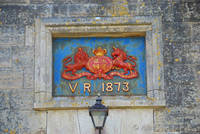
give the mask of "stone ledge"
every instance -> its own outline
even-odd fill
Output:
[[[96,99],[96,97],[57,97],[49,99],[51,95],[47,93],[43,92],[44,93],[37,93],[35,94],[39,97],[35,98],[40,101],[39,102],[35,102],[34,105],[34,110],[50,110],[77,109],[88,109],[88,107],[94,104]],[[165,108],[165,100],[161,98],[152,98],[145,96],[130,96],[128,97],[124,96],[112,97],[106,96],[102,96],[103,104],[107,106],[109,106],[110,109],[124,109],[129,108],[133,109],[137,108],[142,109],[150,109]]]

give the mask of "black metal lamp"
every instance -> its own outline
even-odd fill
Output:
[[[107,116],[108,116],[108,107],[104,106],[101,102],[102,102],[102,100],[100,96],[98,96],[97,100],[96,98],[96,102],[93,106],[89,107],[89,114],[91,117],[94,127],[99,130],[99,134],[101,134],[101,130],[102,130],[105,124]]]

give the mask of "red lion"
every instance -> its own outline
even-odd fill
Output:
[[[84,66],[85,68],[87,61],[88,63],[89,58],[88,54],[82,49],[84,48],[78,48],[78,53],[77,51],[74,57],[74,64],[67,64],[72,61],[72,58],[71,57],[67,57],[63,60],[64,68],[67,68],[63,71],[66,72],[71,71],[74,76],[77,70],[81,70]]]

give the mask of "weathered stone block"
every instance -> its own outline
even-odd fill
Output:
[[[200,64],[200,52],[189,52],[191,53],[186,53],[185,57],[186,56],[187,63],[196,64]]]
[[[47,102],[50,100],[48,99],[53,95],[51,93],[45,92],[39,91],[41,92],[35,92],[35,102],[34,100],[35,105],[38,104],[51,104]],[[54,102],[50,102],[53,104],[55,104],[55,100]]]
[[[26,26],[25,39],[25,46],[34,46],[35,40],[35,35],[34,37],[35,33],[35,30],[33,26]]]
[[[174,13],[172,9],[172,3],[171,3],[167,1],[160,1],[162,2],[157,2],[153,5],[156,6],[158,3],[158,9],[156,10],[161,10],[161,14],[160,14],[162,17],[162,21],[165,22],[173,22],[175,20]]]
[[[190,23],[186,23],[182,22],[183,23],[178,22],[180,23],[176,22],[171,22],[173,23],[164,23],[163,26],[162,31],[163,29],[163,40],[173,41],[186,42],[190,42],[191,40],[191,27],[192,27]]]
[[[171,42],[165,41],[164,46],[164,50],[163,55],[164,53],[164,63],[180,64],[199,64],[200,60],[199,61],[200,45],[197,43],[192,43],[176,42]]]
[[[200,93],[199,90],[198,86],[195,81],[189,83],[183,84],[185,83],[178,83],[171,80],[167,78],[166,77],[165,84],[166,98],[167,106],[171,107],[175,106],[190,107],[196,107],[199,103],[198,94]]]
[[[102,12],[100,13],[104,13],[105,10],[105,15],[108,16],[129,16],[131,15],[129,11],[129,8],[133,8],[130,6],[128,6],[128,3],[124,1],[124,3],[113,4],[109,4],[102,6],[105,7],[103,10],[99,10]],[[100,15],[103,16],[104,16],[104,14]],[[132,13],[133,15],[133,12]]]
[[[124,110],[123,109],[119,110],[109,110],[109,115],[106,121],[106,125],[102,131],[102,133],[115,134],[121,134],[119,133],[128,134],[138,134],[136,133],[145,134],[152,134],[153,130],[152,121],[153,123],[153,110],[149,109],[144,110],[138,109],[128,109]],[[48,113],[48,117],[47,130],[48,134],[52,134],[56,133],[63,134],[67,132],[71,134],[83,133],[83,134],[87,133],[90,134],[95,133],[95,129],[94,128],[90,117],[88,113],[88,110],[67,110],[63,111],[59,110],[61,111],[49,111]]]
[[[70,4],[72,5],[68,5],[69,16],[72,17],[78,17],[85,16],[83,17],[88,16],[104,16],[105,14],[101,9],[100,7],[102,7],[95,4],[81,4],[83,5],[79,4]]]
[[[47,18],[52,17],[52,5],[50,4],[35,4],[37,5],[34,4],[32,5],[30,5],[28,13],[29,12],[31,12],[31,16],[33,13],[34,18],[31,19],[38,18]]]
[[[30,3],[33,4],[45,4],[43,3],[48,4],[67,4],[65,3],[70,4],[78,4],[82,3],[82,4],[97,3],[102,3],[101,1],[95,0],[30,0]],[[108,2],[105,0],[101,0],[104,1],[103,3]]]
[[[69,16],[69,12],[68,8],[69,10],[68,4],[64,4],[60,5],[61,4],[55,4],[57,5],[53,5],[53,12],[52,16],[55,17],[60,18],[61,17],[65,17]]]
[[[180,107],[176,107],[174,108],[169,108],[154,110],[154,123],[155,121],[154,128],[154,132],[179,132],[184,129],[184,113]]]
[[[52,3],[52,0],[30,0],[30,3],[37,4],[46,3],[44,2],[48,3]]]
[[[34,94],[33,90],[27,89],[22,89],[18,90],[13,90],[8,92],[9,99],[10,109],[19,110],[32,110],[33,106],[34,98]]]
[[[26,24],[32,24],[33,22],[33,18],[34,20],[33,12],[27,7],[29,6],[25,6],[9,5],[2,5],[1,7],[0,5],[1,10],[0,19],[2,22],[2,24],[8,24],[6,25],[13,24],[21,25]]]
[[[138,1],[137,4],[137,15],[142,16],[152,15],[152,11],[154,7],[155,8],[158,6],[156,5],[153,7],[151,3],[152,2],[144,1]]]
[[[184,107],[196,107],[194,106],[198,105],[198,97],[199,99],[198,94],[196,86],[195,88],[193,87],[187,86],[183,86],[182,90],[181,91],[183,92],[183,96],[182,105]]]
[[[53,134],[57,133],[61,134],[65,134],[66,132],[72,134],[76,134],[80,133],[80,130],[78,118],[78,111],[76,110],[68,110],[66,111],[50,111],[49,110],[48,115],[47,130],[48,134]],[[89,118],[86,117],[87,118],[87,122],[86,124],[91,126],[90,129],[92,129],[87,131],[91,132],[89,131],[94,130],[92,124],[93,123],[88,121],[90,121]],[[89,117],[89,115],[87,116]]]
[[[155,132],[152,134],[181,134],[183,133],[177,132],[171,132],[167,131],[169,132]],[[191,132],[191,134],[192,134],[192,133]]]
[[[34,65],[34,46],[24,46],[20,47],[18,46],[12,46],[12,65],[14,68],[18,68],[33,67]]]
[[[181,64],[177,65],[170,64],[170,65],[165,66],[164,68],[165,76],[164,74],[166,82],[168,80],[169,80],[176,83],[185,84],[190,84],[190,83],[195,81],[195,76],[193,70],[193,68],[188,65]]]
[[[97,8],[92,10],[95,10],[96,14],[96,16],[103,16],[101,17],[108,16],[118,16],[119,12],[117,10],[118,7],[115,5],[119,5],[115,3],[116,4],[108,3],[110,2],[106,3],[100,4],[96,7]],[[125,10],[129,7],[125,8],[123,9]]]
[[[186,57],[187,51],[184,46],[186,45],[182,42],[172,42],[172,50],[171,48],[172,54],[172,58],[174,59],[172,59],[174,64],[185,63],[186,63]]]
[[[186,1],[184,2],[184,6],[183,11],[184,21],[193,21],[191,22],[198,21],[196,22],[200,21],[200,2],[196,0],[197,1],[193,1],[189,2],[191,1]]]
[[[0,67],[11,67],[11,48],[8,46],[0,46]]]
[[[33,98],[34,96],[33,91],[29,89],[16,89],[14,90],[0,90],[1,97],[0,97],[2,101],[2,105],[1,106],[3,109],[20,110],[32,110],[34,98]],[[5,105],[4,107],[3,105],[4,103]]]
[[[69,15],[71,17],[85,16],[89,16],[89,12],[87,12],[88,8],[89,5],[83,4],[84,5],[76,4],[77,5],[73,4],[71,5],[69,5],[69,12],[70,10]]]
[[[200,65],[196,65],[195,68],[195,73],[197,77],[197,81],[200,82]]]
[[[192,41],[195,42],[199,42],[200,40],[200,23],[196,23],[192,25]]]
[[[152,15],[162,15],[162,11],[163,11],[160,6],[162,6],[160,4],[154,1],[152,1],[152,10],[151,8],[152,12]]]
[[[25,31],[24,27],[18,26],[1,26],[0,24],[0,45],[14,45],[18,46],[20,45],[24,45],[24,31]],[[6,19],[5,17],[4,19]]]
[[[108,128],[106,129],[110,129],[111,124],[115,124],[113,123],[117,121],[116,117],[117,118],[118,116],[122,120],[121,123],[121,128],[117,129],[122,133],[127,134],[131,133],[132,134],[138,134],[136,133],[145,134],[152,134],[153,132],[153,123],[152,125],[153,119],[153,110],[151,109],[145,110],[145,111],[141,109],[134,109],[136,110],[131,109],[127,109],[125,110],[119,110],[117,113],[117,109],[115,113],[113,113],[115,117],[112,117],[116,119],[116,121],[110,122],[110,125],[106,127]],[[112,115],[112,110],[111,113]],[[121,113],[120,115],[118,114]],[[115,127],[114,125],[113,128]],[[130,118],[131,117],[133,118]]]
[[[24,88],[33,88],[34,86],[33,87],[34,81],[34,68],[32,67],[27,67],[29,68],[24,68]]]
[[[183,12],[184,6],[183,1],[178,1],[180,0],[176,1],[173,1],[172,3],[172,7],[171,7],[173,12],[173,16],[174,20],[172,21],[177,22],[182,22],[184,19]]]
[[[0,3],[5,3],[5,4],[9,3],[13,3],[13,2],[17,4],[18,3],[23,3],[21,4],[26,3],[28,3],[28,0],[14,0],[16,1],[10,0],[0,0]]]
[[[137,9],[138,8],[136,3],[132,3],[130,4],[129,2],[128,6],[129,14],[132,16],[136,16],[138,14]]]
[[[1,75],[0,80],[0,89],[9,89],[13,88],[11,89],[15,88],[13,89],[22,88],[23,86],[23,71],[21,70],[1,70],[0,73],[0,77]]]
[[[52,7],[51,5],[46,5],[46,4],[44,5],[0,5],[1,12],[0,16],[0,20],[3,25],[16,25],[20,26],[29,25],[35,24],[34,23],[35,18],[42,17],[51,17],[52,11],[51,13]]]
[[[46,132],[46,112],[32,111],[17,111],[3,110],[5,111],[0,111],[0,133],[5,134],[41,134],[45,134]]]
[[[79,3],[83,2],[86,3],[99,4],[105,4],[114,3],[112,4],[116,3],[114,4],[124,2],[124,0],[100,0],[102,1],[96,0],[82,0],[84,1],[80,0],[72,0],[73,3]]]
[[[174,61],[173,56],[172,47],[172,43],[167,41],[164,41],[163,51],[164,49],[163,54],[163,59],[165,64],[173,63],[173,59]]]
[[[35,4],[45,4],[43,3],[48,4],[52,4],[52,3],[54,4],[57,3],[55,4],[60,3],[60,4],[67,3],[71,3],[72,0],[30,0],[30,3]]]
[[[188,108],[183,108],[184,114],[183,119],[184,117],[184,126],[185,126],[183,130],[185,131],[183,132],[199,132],[200,130],[200,124],[199,119],[200,121],[200,115],[199,117],[200,113],[198,106],[197,108],[192,108],[194,109]]]
[[[166,99],[166,105],[169,107],[178,106],[182,104],[183,94],[180,90],[179,87],[173,87],[171,86],[172,87],[167,87],[166,90],[166,97],[165,95]],[[174,86],[176,84],[172,85]]]
[[[0,106],[0,111],[3,110],[9,109],[10,108],[9,101],[9,97],[7,93],[3,90],[0,90],[0,103],[1,101]]]
[[[200,42],[195,42],[195,41],[191,43],[185,43],[184,48],[185,46],[185,48],[188,52],[189,53],[194,53],[192,52],[196,53],[194,52],[200,52]]]

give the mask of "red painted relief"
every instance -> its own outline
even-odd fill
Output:
[[[67,57],[63,60],[63,64],[64,70],[62,73],[62,78],[69,80],[74,80],[78,79],[82,77],[85,77],[90,80],[94,80],[98,78],[100,79],[102,78],[105,80],[113,79],[114,76],[118,76],[125,79],[132,79],[138,77],[138,72],[135,68],[136,64],[135,60],[138,60],[133,56],[127,56],[127,54],[121,49],[113,47],[112,58],[112,60],[110,57],[104,56],[107,52],[107,50],[100,47],[92,51],[96,55],[92,57],[89,57],[87,53],[82,49],[84,48],[79,48],[74,57],[74,64],[67,64],[72,61],[72,57]],[[77,73],[77,71],[82,69],[84,67],[90,72],[85,72]],[[125,72],[116,71],[121,69],[125,70],[123,71]],[[127,60],[131,62],[126,62]]]

